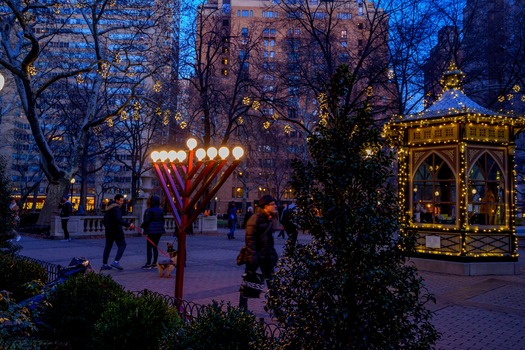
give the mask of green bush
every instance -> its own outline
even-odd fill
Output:
[[[264,333],[264,325],[256,321],[255,316],[240,309],[232,306],[228,302],[226,311],[223,311],[223,302],[219,303],[214,301],[211,305],[204,306],[198,317],[184,326],[177,335],[175,342],[175,349],[181,349],[204,350],[211,349],[218,350],[251,349],[269,349],[268,343]]]
[[[60,339],[69,341],[74,349],[87,349],[95,330],[95,324],[111,302],[115,301],[126,296],[127,292],[109,276],[95,273],[88,273],[79,275],[73,277],[57,287],[49,293],[48,297],[49,307],[43,312],[42,319],[54,332],[54,336]]]
[[[166,344],[182,326],[182,321],[176,309],[160,296],[147,292],[138,297],[130,294],[116,301],[109,303],[96,324],[92,349],[136,349],[147,350],[166,349]]]
[[[0,254],[0,290],[6,290],[12,293],[10,297],[17,301],[22,301],[38,293],[38,292],[43,286],[48,277],[47,271],[42,266],[35,262],[24,259],[11,254]]]
[[[0,160],[0,221],[3,225],[0,225],[0,244],[5,241],[5,238],[11,238],[13,227],[13,211],[9,208],[10,202],[10,195],[9,188],[11,187],[11,183],[5,174],[6,162],[5,158],[2,156]]]
[[[308,150],[311,156],[308,162],[294,161],[291,185],[299,208],[297,221],[311,233],[312,239],[307,245],[290,251],[280,260],[272,285],[275,293],[269,293],[267,307],[285,329],[280,338],[286,348],[303,349],[431,349],[439,335],[431,322],[432,314],[426,306],[434,300],[425,288],[414,267],[406,264],[407,254],[415,248],[415,236],[398,234],[400,226],[396,192],[392,183],[395,178],[392,170],[395,159],[393,152],[381,135],[368,103],[352,105],[355,79],[348,66],[342,65],[327,84],[325,92],[320,99],[320,114],[325,118],[308,138]]]

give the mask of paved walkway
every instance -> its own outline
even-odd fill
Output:
[[[433,320],[436,327],[442,334],[442,338],[437,344],[437,349],[443,350],[484,349],[507,350],[525,349],[525,251],[522,245],[520,249],[520,275],[508,276],[456,276],[437,273],[421,272],[429,291],[436,296],[437,303],[430,307],[435,313]],[[227,240],[225,229],[217,233],[196,234],[187,238],[187,248],[188,252],[183,294],[183,299],[200,304],[207,304],[214,300],[230,302],[234,305],[238,304],[238,290],[244,268],[235,265],[235,259],[243,243],[244,230],[237,230],[236,240]],[[94,268],[98,271],[102,263],[102,252],[104,245],[104,238],[86,239],[74,239],[70,242],[62,242],[54,240],[24,237],[19,243],[23,246],[22,255],[65,266],[69,264],[71,258],[81,256],[88,258]],[[127,241],[128,245],[121,263],[124,271],[104,271],[129,290],[136,291],[147,289],[163,294],[173,296],[175,283],[174,274],[168,279],[158,277],[157,270],[141,270],[141,266],[145,264],[145,237],[128,237]],[[250,299],[249,307],[256,315],[270,321],[264,309],[263,299]],[[165,251],[166,243],[173,242],[173,237],[164,236],[158,246]],[[284,240],[276,240],[276,247],[280,255],[284,245]],[[309,236],[299,234],[299,242],[309,241]],[[110,259],[114,257],[116,250],[114,246]],[[159,260],[165,259],[160,253]]]

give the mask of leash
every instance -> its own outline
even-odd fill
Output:
[[[135,226],[136,231],[143,237],[145,237],[151,244],[157,248],[159,252],[160,252],[169,259],[171,259],[171,257],[156,245],[148,236],[143,234],[141,229],[139,227]]]

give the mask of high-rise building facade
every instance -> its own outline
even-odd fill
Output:
[[[306,138],[320,121],[319,108],[322,103],[325,84],[341,65],[348,65],[354,76],[352,102],[356,111],[367,99],[371,104],[376,119],[388,119],[387,107],[393,98],[384,86],[388,84],[387,15],[380,9],[375,8],[373,2],[361,0],[328,2],[316,0],[302,2],[270,0],[210,0],[201,6],[197,22],[197,32],[209,35],[197,35],[197,47],[204,50],[197,53],[197,63],[210,68],[214,72],[209,78],[217,86],[222,86],[221,94],[231,90],[230,101],[241,98],[248,108],[239,117],[225,110],[221,118],[237,128],[229,138],[247,146],[247,155],[243,167],[221,191],[217,198],[228,198],[239,203],[244,200],[251,203],[262,195],[268,193],[283,201],[290,201],[293,196],[288,183],[291,172],[291,159],[307,159]],[[214,56],[210,54],[209,45],[204,48],[203,42],[215,42]]]

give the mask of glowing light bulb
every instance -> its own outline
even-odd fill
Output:
[[[217,149],[215,147],[211,147],[207,150],[207,154],[210,159],[214,159],[217,155]]]
[[[151,157],[153,161],[154,162],[155,162],[159,161],[160,157],[159,153],[158,151],[154,151],[151,153]]]
[[[160,159],[163,163],[167,158],[168,160],[168,152],[166,151],[161,151],[159,155],[160,155]]]
[[[190,138],[189,140],[188,138],[186,145],[187,143],[187,147],[191,150],[195,149],[197,145],[197,140],[194,138]]]
[[[198,161],[202,161],[205,157],[206,156],[206,152],[203,148],[199,148],[196,152],[195,154],[198,160]]]
[[[177,158],[178,158],[180,162],[182,162],[186,159],[187,155],[186,152],[181,150],[177,152]]]
[[[173,150],[170,150],[168,153],[168,158],[170,162],[174,162],[177,158],[177,152]]]
[[[222,158],[220,159],[226,159],[228,156],[230,152],[228,148],[223,146],[223,147],[220,148],[218,152],[220,157]]]
[[[237,146],[232,151],[232,153],[234,157],[236,160],[240,159],[243,155],[244,154],[244,150],[241,147]]]

